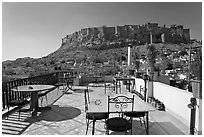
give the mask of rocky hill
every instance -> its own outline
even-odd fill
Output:
[[[114,65],[123,61],[126,61],[127,57],[127,47],[131,45],[134,61],[146,55],[146,47],[150,42],[150,38],[157,50],[168,52],[182,51],[189,47],[190,38],[188,29],[183,29],[183,26],[180,25],[176,26],[172,26],[169,28],[165,27],[161,27],[154,23],[149,23],[141,26],[139,25],[130,25],[111,27],[98,27],[82,29],[72,34],[68,35],[62,39],[61,47],[54,52],[44,57],[36,59],[30,58],[19,58],[14,61],[5,61],[2,63],[3,81],[19,78],[33,76],[48,73],[54,71],[56,66],[60,66],[63,70],[64,69],[75,66],[75,67],[94,66],[98,63],[102,63],[107,62]],[[171,33],[176,35],[170,36]]]

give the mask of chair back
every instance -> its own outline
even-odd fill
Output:
[[[84,90],[84,94],[85,108],[85,113],[88,109],[88,105],[90,102],[89,94],[88,87],[86,87],[88,88]]]
[[[119,116],[121,113],[123,117],[123,113],[126,112],[132,112],[134,107],[134,94],[132,97],[128,97],[123,95],[118,95],[120,96],[112,97],[112,99],[109,95],[108,98],[108,113],[112,113],[111,112],[115,113],[119,113]]]

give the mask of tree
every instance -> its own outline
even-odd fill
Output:
[[[124,56],[122,56],[121,60],[124,61],[126,61],[126,57]]]
[[[154,72],[155,70],[155,60],[157,55],[157,51],[154,45],[150,44],[148,45],[147,46],[147,56],[146,54],[148,62],[150,68],[150,72]]]
[[[137,60],[135,60],[134,63],[136,70],[139,70],[140,66],[140,62]]]
[[[199,79],[197,80],[201,80],[202,78],[202,50],[198,50],[194,56],[194,60],[195,61],[191,62],[191,70],[194,75]]]
[[[67,61],[64,60],[62,60],[61,63],[63,64]]]

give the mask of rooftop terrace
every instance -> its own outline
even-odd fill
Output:
[[[52,92],[48,93],[48,103],[53,109],[40,112],[37,116],[33,117],[31,116],[30,112],[22,112],[20,121],[18,121],[18,113],[16,112],[12,114],[7,118],[2,118],[2,134],[5,135],[66,135],[85,135],[86,127],[86,120],[84,108],[84,92],[85,86],[74,86],[73,92],[68,93],[64,93],[62,88],[53,90]],[[167,111],[160,111],[156,110],[149,113],[149,135],[189,135],[189,127],[182,122],[180,120],[178,117],[176,117]],[[133,124],[133,135],[145,135],[146,133],[144,129],[140,124],[139,120],[134,119]],[[90,99],[104,93],[104,86],[99,85],[90,87],[91,92],[90,93]],[[105,135],[104,123],[100,121],[96,121],[96,126],[95,135]],[[88,134],[91,134],[91,128],[90,126]],[[110,134],[124,134],[122,133],[117,133],[113,132]],[[44,100],[43,105],[46,105],[46,102]]]

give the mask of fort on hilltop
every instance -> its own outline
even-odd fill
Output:
[[[142,25],[126,25],[122,26],[110,27],[105,26],[88,28],[84,28],[79,31],[66,36],[67,37],[62,38],[62,43],[72,42],[73,38],[76,40],[80,41],[84,41],[94,39],[100,40],[105,41],[103,40],[111,41],[119,39],[128,39],[137,40],[139,44],[150,43],[150,32],[152,35],[152,42],[155,43],[165,42],[172,43],[188,43],[190,40],[190,30],[188,29],[184,29],[182,25],[172,25],[169,27],[163,26],[159,26],[158,23],[146,23]]]

